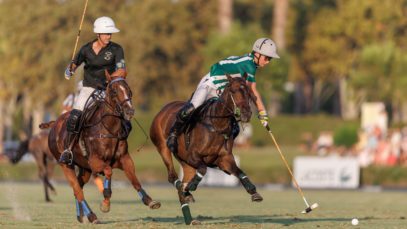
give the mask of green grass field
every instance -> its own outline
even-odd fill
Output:
[[[233,152],[240,157],[241,167],[255,183],[290,183],[289,174],[282,161],[275,147],[264,147],[262,148],[237,149]],[[132,156],[136,169],[136,174],[142,182],[157,183],[167,183],[167,170],[160,156],[153,147],[145,147],[139,152],[133,152]],[[4,163],[0,165],[0,180],[23,181],[29,180],[34,181],[38,180],[37,168],[35,163],[21,163],[14,165],[8,163]],[[291,162],[294,157],[300,153],[296,147],[283,147],[287,160]],[[53,178],[59,180],[66,180],[59,166],[56,165]],[[112,171],[114,179],[127,180],[127,179],[122,171],[116,169]],[[179,163],[174,160],[175,167]]]
[[[405,198],[406,194],[402,192],[370,192],[354,191],[304,190],[309,202],[318,202],[320,207],[307,215],[299,214],[304,208],[304,204],[298,193],[294,189],[283,190],[259,188],[258,192],[263,195],[264,201],[260,203],[252,203],[248,194],[241,188],[217,188],[199,187],[194,194],[196,202],[190,205],[193,216],[203,223],[196,228],[406,228],[407,205]],[[80,224],[76,221],[74,200],[72,191],[68,185],[64,183],[56,184],[58,194],[52,197],[54,203],[44,203],[42,187],[39,183],[29,183],[1,182],[0,187],[0,228],[80,228],[84,227],[105,228],[181,228],[185,227],[176,194],[175,189],[169,186],[144,186],[150,196],[162,202],[162,207],[157,210],[151,210],[142,205],[136,193],[130,186],[113,184],[113,191],[111,211],[107,213],[100,213],[99,204],[102,198],[92,183],[85,188],[85,195],[90,206],[103,224],[99,225]],[[359,226],[351,226],[351,220],[354,216],[359,219]]]

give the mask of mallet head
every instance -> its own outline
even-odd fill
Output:
[[[302,211],[301,213],[304,214],[311,212],[311,211],[319,206],[318,203],[315,203],[313,204],[309,207]]]

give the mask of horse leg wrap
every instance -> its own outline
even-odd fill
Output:
[[[110,198],[112,194],[111,185],[111,180],[105,178],[104,181],[103,185],[104,187],[103,194],[105,198]]]
[[[83,211],[83,213],[88,217],[93,213],[86,201],[87,200],[83,200],[83,201],[79,203],[81,204]]]
[[[182,183],[178,178],[174,183],[174,185],[178,191],[182,186]]]
[[[192,179],[188,184],[186,190],[189,191],[194,191],[198,188],[197,187],[202,179],[203,177],[203,175],[198,172],[197,171],[195,175]]]
[[[145,193],[144,189],[140,189],[142,190],[138,191],[138,194],[140,198],[143,202],[143,203],[148,204],[144,202],[146,200],[144,199],[148,197],[148,196],[146,192]]]
[[[242,172],[239,176],[239,179],[242,184],[246,190],[249,194],[253,194],[256,193],[256,188],[251,182],[247,176],[243,173]]]
[[[83,211],[82,206],[76,198],[75,197],[76,210],[77,220],[82,223],[83,221],[82,216],[83,218]]]
[[[186,225],[190,225],[192,221],[192,217],[190,211],[189,205],[186,202],[184,205],[183,203],[181,207],[184,218],[185,223]]]

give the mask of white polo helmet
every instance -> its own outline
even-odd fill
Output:
[[[253,51],[257,52],[263,55],[274,58],[280,58],[278,54],[277,53],[277,48],[275,42],[268,38],[261,38],[256,40],[253,46]]]
[[[114,22],[111,18],[106,16],[102,16],[102,17],[97,18],[94,23],[94,33],[98,33],[96,34],[103,33],[117,33],[121,31],[115,27],[115,23]]]

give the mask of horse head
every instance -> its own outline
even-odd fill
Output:
[[[247,75],[246,73],[241,77],[232,77],[228,74],[227,77],[228,83],[224,91],[221,96],[222,100],[225,102],[227,109],[233,111],[233,114],[237,120],[240,120],[244,122],[249,122],[252,114],[250,106],[250,101],[256,101],[256,97],[246,83]]]
[[[17,164],[28,151],[29,143],[29,139],[25,139],[27,140],[22,140],[19,145],[17,150],[15,151],[10,159],[10,160],[12,163],[13,164]]]
[[[117,113],[126,120],[130,121],[134,115],[135,110],[132,104],[132,92],[125,79],[123,78],[115,78],[110,75],[107,71],[105,71],[108,84],[106,91],[106,99],[107,103],[111,105],[115,112]]]

